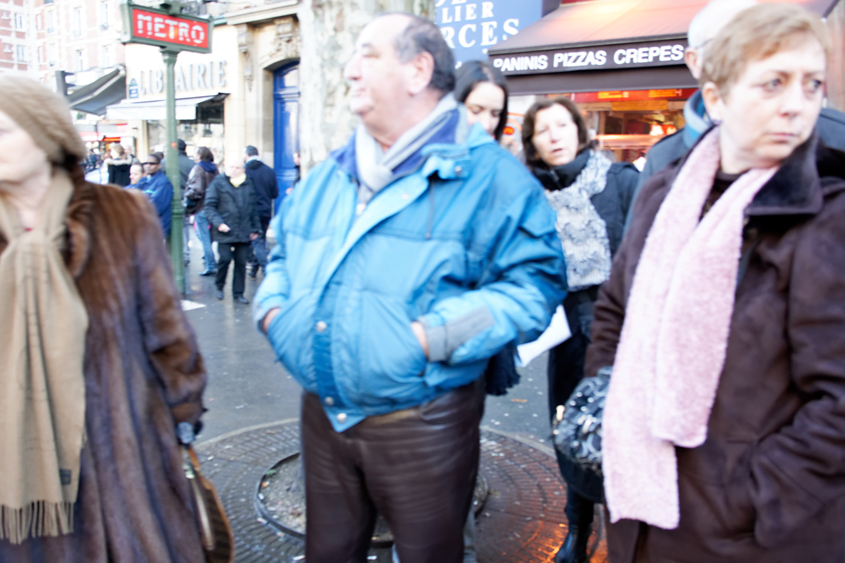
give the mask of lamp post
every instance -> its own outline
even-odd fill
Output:
[[[165,78],[166,88],[166,129],[167,145],[165,173],[173,186],[172,213],[169,247],[176,286],[184,296],[186,289],[183,256],[183,223],[184,211],[182,207],[177,144],[177,127],[175,107],[175,64],[179,53],[184,50],[203,53],[211,53],[211,24],[208,18],[191,16],[181,13],[188,4],[175,0],[161,3],[158,8],[134,5],[130,0],[120,0],[124,23],[123,43],[139,43],[160,47],[166,70]]]
[[[176,285],[182,295],[186,295],[185,273],[183,257],[183,219],[184,213],[181,197],[181,186],[177,144],[177,124],[175,110],[175,74],[174,70],[178,52],[167,47],[161,49],[166,69],[165,75],[166,91],[166,136],[167,140],[166,167],[165,172],[173,187],[171,230],[169,244],[172,267]]]

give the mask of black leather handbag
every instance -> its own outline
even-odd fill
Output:
[[[595,377],[588,377],[581,380],[565,404],[558,406],[553,425],[553,439],[555,447],[562,456],[586,470],[590,470],[601,476],[602,472],[602,418],[612,367],[605,367],[600,369]]]

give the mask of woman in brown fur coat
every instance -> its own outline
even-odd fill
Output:
[[[86,182],[79,162],[86,153],[62,99],[33,81],[5,76],[0,79],[0,379],[0,561],[20,563],[203,562],[204,556],[174,426],[182,421],[197,425],[203,410],[201,396],[206,380],[202,359],[173,285],[158,219],[141,194]]]

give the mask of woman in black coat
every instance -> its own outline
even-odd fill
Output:
[[[527,164],[544,187],[550,204],[557,214],[556,226],[565,254],[569,293],[563,304],[572,336],[550,352],[548,370],[550,412],[554,414],[558,405],[563,405],[584,375],[584,359],[590,339],[590,326],[599,287],[609,277],[612,258],[621,242],[625,218],[638,178],[637,168],[627,163],[613,163],[605,156],[589,147],[586,127],[580,112],[570,99],[560,98],[543,100],[534,104],[525,115],[522,134]],[[555,557],[555,563],[578,563],[586,561],[588,540],[593,519],[593,505],[603,501],[603,487],[600,475],[581,469],[558,454],[558,463],[567,485],[566,514],[569,522],[568,535]]]
[[[246,177],[243,163],[235,163],[227,167],[228,174],[218,174],[207,188],[205,199],[205,210],[207,218],[211,225],[212,239],[218,242],[218,258],[215,284],[217,298],[222,300],[224,287],[229,265],[233,258],[235,262],[233,274],[233,298],[237,303],[248,304],[249,300],[244,296],[246,268],[246,260],[251,241],[259,235],[260,223],[257,215],[255,189],[251,181]]]

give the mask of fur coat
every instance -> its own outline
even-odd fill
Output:
[[[30,539],[17,546],[0,540],[0,563],[199,563],[205,561],[174,426],[181,421],[197,423],[203,411],[201,396],[207,379],[193,332],[182,310],[174,284],[159,222],[150,204],[140,192],[87,183],[79,166],[71,174],[75,188],[66,213],[68,243],[65,255],[67,267],[74,278],[89,316],[84,363],[87,441],[82,449],[79,492],[74,515],[75,532],[71,535]],[[8,244],[0,237],[0,254]]]

